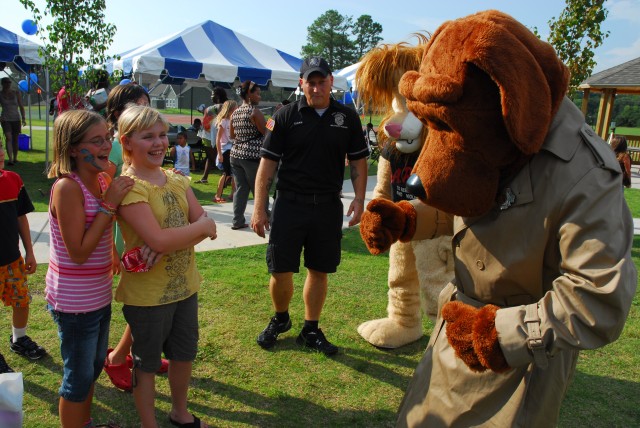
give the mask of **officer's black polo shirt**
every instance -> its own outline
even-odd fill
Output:
[[[352,109],[343,105],[332,99],[328,108],[321,117],[306,103],[306,98],[302,97],[298,102],[289,104],[277,111],[267,124],[267,130],[260,156],[277,162],[282,161],[279,169],[276,189],[308,194],[339,192],[342,188],[344,179],[345,155],[350,161],[365,158],[369,153],[358,114]]]

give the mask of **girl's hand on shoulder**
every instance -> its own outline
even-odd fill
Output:
[[[131,177],[125,176],[119,176],[113,180],[111,184],[107,190],[104,196],[104,201],[112,205],[117,207],[121,202],[134,185],[134,181]]]
[[[171,168],[170,170],[174,173],[175,173],[182,176],[186,176],[182,171],[175,168]]]

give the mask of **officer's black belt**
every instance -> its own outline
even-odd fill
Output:
[[[277,190],[277,197],[281,197],[288,200],[297,201],[304,203],[315,204],[319,204],[334,201],[340,198],[339,192],[322,193],[308,194],[289,191],[283,190]]]

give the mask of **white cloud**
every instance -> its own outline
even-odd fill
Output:
[[[640,23],[640,0],[611,0],[604,6],[609,10],[608,19],[613,20],[617,20],[628,21],[634,23]]]
[[[596,56],[597,65],[593,72],[595,73],[616,66],[636,58],[640,57],[640,37],[639,37],[629,45],[613,48],[602,52]]]

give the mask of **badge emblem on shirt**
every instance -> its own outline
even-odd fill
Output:
[[[342,113],[338,113],[340,112],[334,114],[334,122],[337,126],[341,127],[344,125],[346,116]]]
[[[273,130],[275,126],[275,122],[272,117],[267,121],[266,126],[266,127],[269,131],[273,131]]]

